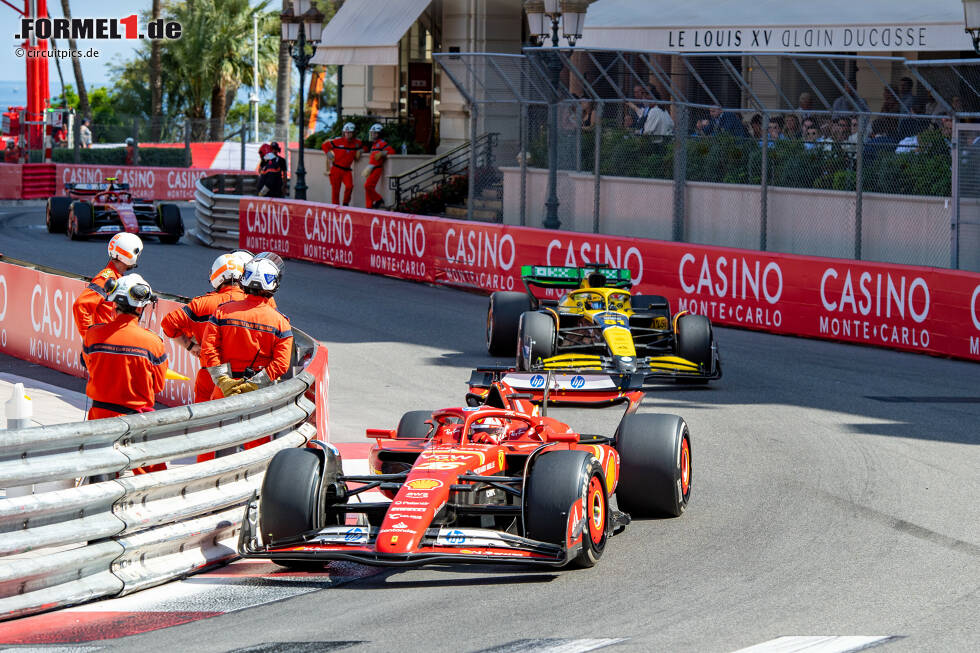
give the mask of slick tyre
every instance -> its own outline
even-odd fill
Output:
[[[686,510],[691,494],[693,475],[691,440],[686,422],[680,416],[663,414],[626,415],[622,420],[616,434],[616,447],[620,455],[619,479],[616,491],[618,506],[633,517],[678,517]]]
[[[68,220],[72,202],[72,199],[68,197],[52,197],[48,199],[46,206],[46,225],[48,233],[65,233],[67,228]]]
[[[322,471],[321,458],[312,450],[299,448],[280,450],[271,460],[262,483],[259,506],[259,527],[263,540],[267,543],[291,538],[316,528],[319,521],[319,493]]]
[[[398,439],[425,439],[432,427],[425,421],[431,419],[432,411],[424,410],[407,411],[401,418],[396,431]]]
[[[580,567],[593,567],[598,561],[606,546],[610,516],[604,475],[599,461],[592,455],[583,451],[557,451],[542,453],[534,462],[525,487],[524,510],[525,535],[531,539],[561,545],[566,544],[570,534],[573,541],[581,537],[581,546],[569,564]]]
[[[677,322],[676,333],[676,353],[680,357],[702,365],[707,372],[711,370],[713,335],[710,322],[705,316],[687,314],[680,317]]]
[[[518,324],[521,314],[530,309],[530,299],[526,294],[517,292],[498,291],[491,294],[487,313],[486,336],[486,341],[488,353],[493,356],[509,356],[515,352],[517,345],[517,336]]]
[[[556,328],[554,319],[550,315],[539,312],[526,312],[521,315],[518,330],[517,369],[526,371],[531,369],[538,359],[544,359],[555,355],[556,347]]]
[[[173,244],[177,243],[184,232],[183,222],[179,208],[173,204],[159,204],[157,208],[158,225],[166,234],[159,237],[161,243],[168,244]]]
[[[74,201],[71,205],[66,233],[71,240],[84,240],[93,229],[94,219],[92,206],[86,202]]]

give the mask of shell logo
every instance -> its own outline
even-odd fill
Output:
[[[429,490],[437,488],[443,485],[441,481],[434,479],[416,479],[406,483],[407,486],[415,490]]]

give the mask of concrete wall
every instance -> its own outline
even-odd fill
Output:
[[[304,149],[304,163],[306,168],[307,198],[310,201],[327,203],[331,202],[331,188],[326,168],[327,158],[322,150]],[[391,155],[386,162],[384,175],[377,187],[385,199],[386,206],[392,205],[394,194],[388,188],[388,180],[389,176],[403,173],[431,159],[429,155]],[[354,164],[353,172],[354,188],[352,199],[352,206],[365,207],[364,180],[361,174],[367,163],[367,155],[362,155],[361,159]],[[295,171],[298,164],[298,150],[292,147],[289,152],[290,162],[290,170],[294,173],[291,182],[291,192],[295,185]]]
[[[868,193],[863,196],[861,259],[938,267],[949,267],[951,206],[945,197],[880,195]],[[771,187],[768,191],[767,251],[854,259],[855,243],[855,195],[847,192]],[[686,184],[686,242],[759,250],[761,238],[760,188],[753,186],[692,182]],[[605,234],[671,240],[673,224],[673,181],[614,177],[601,178],[599,231]],[[558,171],[559,217],[563,230],[593,233],[594,177],[589,174]],[[547,169],[528,168],[526,225],[540,227],[544,219],[547,194]],[[504,224],[520,224],[520,167],[502,167]],[[960,256],[962,269],[980,270],[980,225],[970,224],[961,229]],[[980,215],[980,206],[964,208],[964,216]]]

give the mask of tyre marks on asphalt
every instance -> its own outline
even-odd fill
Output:
[[[759,644],[738,650],[733,653],[851,653],[869,649],[901,638],[894,636],[784,636]]]
[[[552,638],[537,638],[535,639],[523,639],[490,648],[482,649],[476,653],[583,653],[600,649],[627,641],[627,638],[574,639]]]

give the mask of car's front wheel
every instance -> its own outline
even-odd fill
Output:
[[[517,337],[518,323],[523,312],[530,309],[530,299],[526,294],[517,292],[499,291],[492,293],[489,300],[486,329],[486,341],[488,353],[493,356],[508,356],[514,352],[517,344]]]
[[[686,422],[680,416],[665,414],[634,414],[624,416],[615,435],[615,445],[620,455],[620,467],[616,495],[619,508],[637,517],[679,516],[686,510],[690,497],[693,479],[693,464],[690,434]]]
[[[542,453],[534,462],[524,490],[524,515],[525,533],[528,538],[549,543],[565,545],[581,540],[581,545],[571,564],[582,567],[593,567],[602,555],[606,544],[610,517],[605,480],[600,463],[592,454],[582,451],[557,451]]]
[[[517,369],[528,371],[540,359],[546,359],[555,355],[556,349],[556,327],[554,319],[550,315],[540,312],[526,312],[521,315],[518,330]]]

